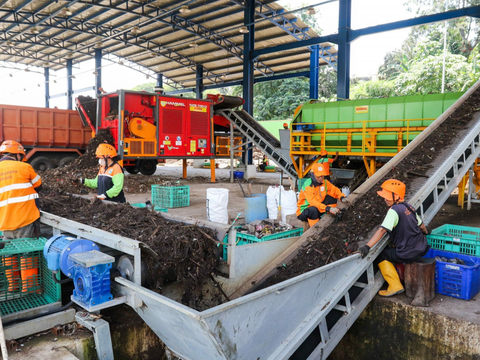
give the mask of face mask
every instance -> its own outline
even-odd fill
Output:
[[[101,157],[98,162],[100,166],[105,166],[106,164],[105,159],[101,159]]]

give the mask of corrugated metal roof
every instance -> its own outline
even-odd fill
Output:
[[[98,1],[78,0],[59,2],[52,0],[0,0],[0,25],[4,31],[0,33],[0,61],[20,63],[30,66],[45,67],[57,70],[65,67],[67,58],[76,63],[93,58],[96,49],[102,49],[103,56],[110,59],[121,60],[127,65],[151,74],[162,73],[170,84],[185,87],[195,87],[197,65],[202,64],[204,68],[203,85],[218,84],[243,79],[242,58],[244,35],[238,31],[243,26],[244,12],[243,0],[155,0],[127,1],[102,0]],[[261,49],[294,42],[319,36],[291,13],[284,13],[284,9],[272,0],[257,1],[255,24],[255,49]],[[310,53],[306,47],[293,50],[262,55],[258,60],[254,76],[270,76],[289,72],[309,69]],[[323,43],[323,48],[335,58],[336,50],[330,43]],[[327,61],[320,59],[320,65],[326,65]]]

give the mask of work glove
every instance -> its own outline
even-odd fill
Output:
[[[83,183],[83,179],[81,178],[75,178],[77,179],[73,179],[72,182],[75,185],[82,185]]]
[[[341,200],[342,203],[348,203],[349,201],[345,198],[347,197],[342,197]]]
[[[338,208],[334,207],[330,207],[328,211],[332,214],[335,215],[339,214],[340,212],[340,210]]]
[[[104,194],[100,194],[102,195],[97,195],[97,198],[101,200],[105,200],[106,199],[106,195]]]
[[[367,245],[365,245],[361,247],[360,246],[359,251],[360,253],[362,258],[365,258],[368,254],[370,250],[370,247]]]

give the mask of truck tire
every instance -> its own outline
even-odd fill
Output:
[[[139,169],[142,175],[152,175],[156,172],[157,166],[157,162],[154,160],[142,160],[140,163]]]
[[[30,163],[30,165],[37,171],[44,171],[49,170],[54,168],[54,164],[52,160],[47,157],[40,156],[33,159]]]
[[[126,171],[130,174],[137,174],[139,172],[139,168],[135,169],[135,166],[126,166],[124,167]]]
[[[63,167],[75,161],[76,159],[76,157],[66,156],[68,157],[64,157],[61,159],[60,160],[58,164],[58,167]]]

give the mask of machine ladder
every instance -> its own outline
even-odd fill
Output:
[[[229,120],[246,138],[257,146],[267,157],[273,161],[290,177],[297,179],[298,177],[297,173],[288,154],[285,154],[285,150],[280,149],[280,144],[278,140],[265,129],[251,116],[243,110],[237,111],[229,109],[216,110],[216,114],[223,116]]]

